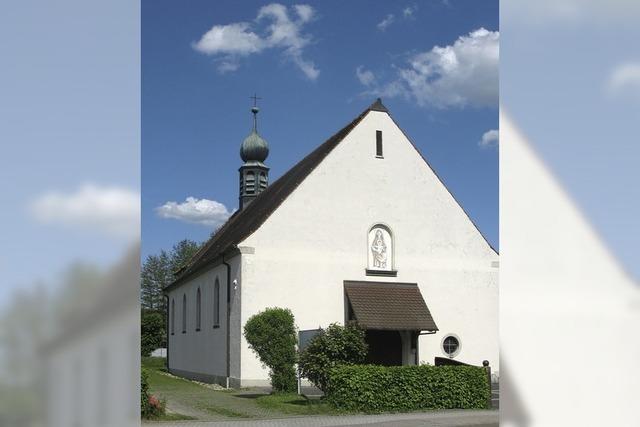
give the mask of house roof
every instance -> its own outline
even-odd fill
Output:
[[[344,287],[352,309],[358,324],[366,329],[389,330],[437,331],[438,329],[434,321],[417,284],[405,283],[357,281],[344,281]]]
[[[179,270],[176,279],[165,290],[172,288],[188,277],[201,270],[223,254],[235,248],[237,244],[241,242],[259,228],[266,220],[300,184],[370,111],[389,112],[379,98],[351,122],[318,147],[262,192],[246,207],[232,215],[226,223],[203,246],[191,259],[188,263]]]

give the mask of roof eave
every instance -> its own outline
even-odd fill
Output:
[[[204,262],[198,265],[192,270],[178,277],[170,284],[163,289],[163,293],[165,294],[177,288],[188,280],[201,274],[220,265],[224,262],[240,254],[241,252],[237,246],[233,245],[223,251],[209,262]]]

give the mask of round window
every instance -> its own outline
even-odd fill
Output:
[[[459,353],[460,347],[460,342],[457,337],[452,335],[448,335],[443,339],[442,344],[443,350],[449,357],[453,357]]]

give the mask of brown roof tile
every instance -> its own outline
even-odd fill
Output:
[[[416,284],[385,282],[351,281],[344,281],[344,287],[356,319],[359,325],[367,329],[388,330],[413,330],[438,331],[437,327],[419,289]]]

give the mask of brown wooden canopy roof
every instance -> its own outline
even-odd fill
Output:
[[[359,325],[365,329],[390,330],[437,331],[438,329],[434,321],[417,284],[405,283],[357,281],[345,281],[344,286],[351,308]]]

